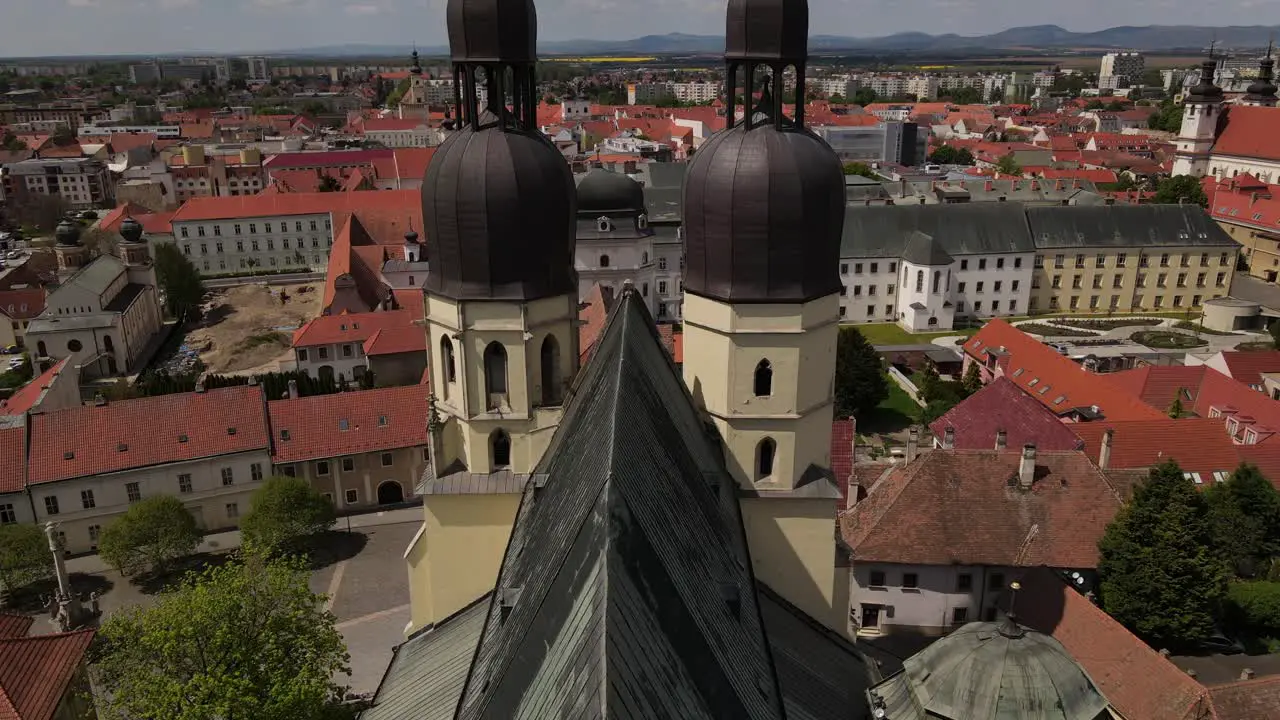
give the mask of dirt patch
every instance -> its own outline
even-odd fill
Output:
[[[319,314],[321,305],[322,286],[318,283],[279,286],[245,285],[213,290],[205,309],[205,318],[200,325],[188,333],[185,343],[199,351],[200,358],[211,374],[236,373],[254,370],[275,370],[278,361],[289,357],[292,331]],[[281,303],[281,291],[288,297],[287,302]]]

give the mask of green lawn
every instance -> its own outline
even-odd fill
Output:
[[[929,333],[910,333],[895,323],[873,323],[852,325],[873,345],[899,345],[930,344],[934,338],[952,336],[970,336],[977,332],[978,328],[966,329],[958,329],[950,331]]]
[[[905,391],[886,375],[885,381],[889,391],[888,397],[875,408],[872,412],[857,418],[857,429],[860,434],[891,433],[900,431],[908,427],[916,421],[920,408]]]

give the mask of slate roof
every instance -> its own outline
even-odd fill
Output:
[[[52,720],[63,697],[83,662],[85,654],[95,634],[94,629],[28,638],[0,640],[0,718],[7,720]]]
[[[273,462],[286,463],[410,447],[429,445],[427,430],[429,386],[421,385],[403,386],[271,401],[267,403],[271,427]]]
[[[902,255],[902,260],[919,265],[930,266],[943,266],[952,264],[953,259],[933,237],[917,230],[912,232],[908,235]]]
[[[576,717],[782,718],[783,703],[760,614],[734,483],[712,436],[704,425],[637,292],[623,292],[569,401],[566,413],[535,472],[548,479],[527,485],[457,716],[466,719],[484,717]]]
[[[94,295],[102,295],[119,276],[125,272],[125,266],[120,260],[111,255],[100,255],[69,278],[63,286],[75,286]],[[57,296],[58,291],[54,290],[53,297]]]
[[[941,438],[948,427],[954,428],[954,448],[959,449],[994,450],[997,433],[1002,430],[1006,432],[1006,448],[1017,449],[1028,443],[1043,451],[1066,451],[1080,449],[1084,444],[1055,414],[1008,379],[1001,377],[989,383],[973,395],[959,403],[929,426],[934,437]]]
[[[1116,205],[1049,207],[1029,207],[1026,211],[1034,243],[1040,249],[1113,247],[1124,248],[1138,248],[1146,246],[1178,246],[1236,248],[1237,243],[1197,205]]]
[[[1080,452],[1042,452],[1037,455],[1034,485],[1030,491],[1021,491],[1017,485],[1021,448],[1007,451],[945,450],[931,451],[887,475],[869,489],[867,497],[841,518],[841,532],[856,561],[930,565],[964,564],[1009,566],[1044,565],[1062,568],[1093,568],[1097,560],[1097,543],[1122,501],[1105,475]]]
[[[268,442],[266,415],[260,387],[247,386],[216,389],[201,393],[184,393],[68,408],[32,416],[29,483],[36,484],[128,469],[267,448]]]
[[[360,715],[360,720],[449,720],[453,717],[484,622],[491,594],[487,593],[466,608],[434,625],[421,630],[394,650],[393,657],[375,694],[372,705]]]
[[[1016,203],[972,203],[953,205],[848,206],[846,210],[840,257],[901,257],[912,233],[917,231],[933,237],[944,251],[952,256],[965,255],[1034,252],[1035,247],[1028,229],[1024,206]]]

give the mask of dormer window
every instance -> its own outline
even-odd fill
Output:
[[[609,232],[613,230],[613,226],[609,218],[604,216],[602,216],[597,219],[598,232]]]

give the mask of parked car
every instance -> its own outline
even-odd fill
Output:
[[[1237,640],[1232,639],[1222,634],[1216,634],[1207,638],[1200,640],[1197,644],[1197,648],[1204,652],[1228,655],[1240,654],[1245,652],[1245,648],[1243,644]]]

